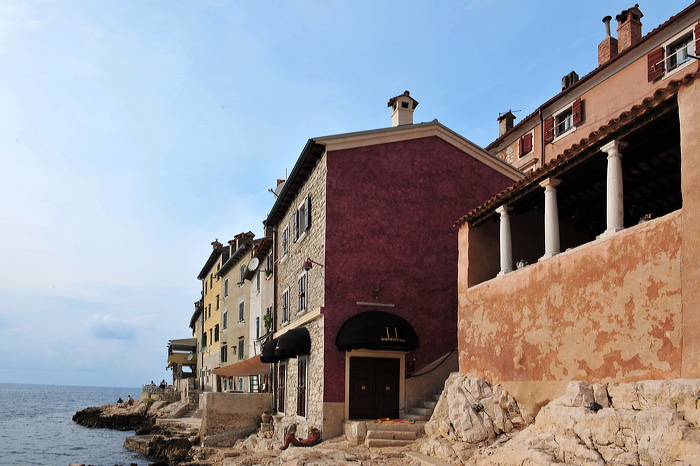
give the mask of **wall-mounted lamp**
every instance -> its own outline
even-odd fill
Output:
[[[317,265],[321,267],[324,267],[324,265],[315,261],[314,261],[309,258],[308,258],[303,262],[302,267],[303,269],[308,272],[313,266],[313,264]]]

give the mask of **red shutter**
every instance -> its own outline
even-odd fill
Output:
[[[648,81],[650,82],[655,80],[659,78],[663,75],[665,67],[664,66],[664,50],[662,46],[648,54]]]
[[[700,56],[700,20],[695,26],[694,32],[695,38],[695,54],[696,56]]]
[[[523,154],[526,154],[532,151],[533,147],[533,137],[532,133],[528,133],[523,136],[522,140]]]
[[[574,102],[572,106],[572,122],[573,126],[577,126],[584,121],[584,107],[582,99],[578,97]]]
[[[518,141],[518,153],[519,157],[521,157],[525,154],[524,149],[524,137],[521,137]]]
[[[551,143],[554,138],[554,117],[552,116],[544,120],[544,143]]]

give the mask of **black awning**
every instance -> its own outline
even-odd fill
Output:
[[[275,350],[275,355],[278,360],[281,360],[291,358],[295,358],[301,355],[306,355],[310,353],[311,347],[310,335],[307,329],[303,327],[299,327],[288,331],[279,337]]]
[[[343,324],[338,332],[335,343],[338,349],[342,351],[350,351],[356,349],[383,350],[392,351],[411,351],[420,348],[418,336],[409,322],[399,316],[381,311],[373,310],[360,313],[350,318]]]
[[[264,345],[262,349],[261,356],[261,361],[264,363],[277,363],[280,359],[275,356],[275,349],[279,340],[273,338]]]

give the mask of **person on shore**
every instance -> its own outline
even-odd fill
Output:
[[[133,406],[135,402],[131,395],[128,395],[128,399],[127,402],[128,406]]]
[[[163,379],[160,384],[160,388],[164,390],[167,388],[167,384],[165,380]]]
[[[285,437],[285,441],[284,445],[279,450],[286,450],[290,444],[299,447],[309,447],[317,444],[322,441],[320,437],[319,431],[314,427],[309,427],[309,437],[305,439],[299,439],[295,437],[296,430],[296,426],[294,425],[294,429],[289,430]]]
[[[123,404],[123,400],[120,396],[117,401],[118,406],[119,405]]]

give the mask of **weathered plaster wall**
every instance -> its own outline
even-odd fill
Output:
[[[683,337],[684,347],[682,373],[683,378],[700,378],[700,341],[698,337],[700,330],[700,265],[700,223],[696,215],[700,212],[700,165],[700,105],[700,80],[696,79],[692,84],[680,87],[678,98],[681,129],[683,217],[681,237],[683,245],[682,253],[683,323]]]
[[[417,371],[456,347],[457,274],[457,230],[452,226],[455,220],[496,193],[512,184],[511,180],[436,136],[412,140],[328,152],[326,263],[326,299],[324,312],[326,360],[324,402],[344,401],[344,385],[345,355],[334,347],[338,328],[350,317],[372,307],[358,306],[356,302],[374,302],[395,304],[394,308],[376,308],[405,317],[418,333],[422,348],[406,355],[407,360],[415,357]]]
[[[681,375],[682,334],[681,327],[681,212],[677,211],[653,221],[630,228],[607,240],[596,241],[468,289],[465,270],[459,269],[459,322],[460,372],[483,376],[496,383],[508,383],[508,389],[522,381],[530,385],[522,390],[532,392],[532,381],[557,382],[569,380],[616,381],[675,378]],[[466,225],[460,233],[460,251],[463,256],[471,238]]]
[[[201,433],[204,437],[225,432],[241,432],[241,436],[246,433],[254,432],[262,412],[270,410],[272,399],[271,394],[261,393],[208,393],[201,394],[200,401],[200,406],[202,413]]]

